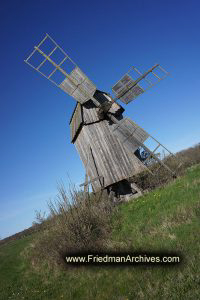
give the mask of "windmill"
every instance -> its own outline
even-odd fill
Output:
[[[94,192],[101,190],[105,190],[109,193],[113,193],[117,196],[126,197],[130,195],[137,194],[141,192],[135,183],[130,183],[129,178],[145,170],[151,171],[151,165],[153,164],[164,168],[173,175],[176,173],[167,165],[165,158],[160,157],[159,149],[163,149],[164,156],[174,156],[170,151],[129,118],[123,118],[124,108],[116,102],[120,99],[123,103],[128,104],[134,100],[140,95],[166,77],[168,74],[160,65],[156,64],[146,72],[142,74],[137,68],[133,67],[112,87],[114,97],[105,92],[98,90],[96,86],[83,72],[56,42],[47,34],[43,39],[34,49],[25,61],[30,66],[66,93],[74,98],[77,102],[70,121],[70,131],[71,141],[75,146],[85,167],[86,175],[84,186],[84,190],[88,191],[88,185],[91,184]],[[153,141],[154,147],[149,147]]]

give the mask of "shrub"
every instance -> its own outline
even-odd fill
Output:
[[[177,153],[177,156],[183,163],[184,168],[186,168],[196,164],[199,164],[200,162],[200,143],[192,147],[191,147],[185,150],[183,150]]]
[[[158,164],[152,164],[149,168],[152,173],[152,175],[149,171],[145,171],[136,175],[131,178],[131,181],[137,184],[140,189],[144,190],[148,190],[148,191],[160,186],[164,185],[170,181],[172,180],[173,176],[164,168],[163,167],[159,168]],[[175,154],[175,159],[171,156],[164,158],[163,161],[171,170],[175,171],[177,177],[178,176],[183,175],[188,167],[190,167],[193,165],[200,163],[200,144],[195,145],[195,146],[185,150],[179,152]]]
[[[36,240],[32,245],[32,263],[37,266],[43,262],[48,263],[49,266],[53,266],[63,263],[66,254],[82,251],[93,251],[103,249],[106,241],[109,237],[111,230],[110,217],[113,206],[106,194],[99,193],[98,195],[90,194],[85,198],[84,193],[71,188],[70,195],[68,196],[63,184],[58,187],[58,195],[55,201],[51,201],[48,203],[49,211],[50,212],[48,218],[42,222],[43,230],[38,235]]]

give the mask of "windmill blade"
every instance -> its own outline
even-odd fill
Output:
[[[126,104],[127,104],[135,99],[167,76],[170,74],[162,68],[159,64],[157,64],[153,66],[153,67],[143,74],[137,69],[134,67],[132,67],[112,88],[112,90],[116,96],[116,99],[119,99]]]
[[[122,143],[130,152],[134,152],[146,141],[149,136],[149,134],[143,129],[130,119],[129,118],[125,118],[121,120],[120,120],[118,124],[113,124],[113,133]]]
[[[96,86],[81,70],[65,52],[47,33],[45,37],[37,46],[35,46],[33,51],[28,57],[25,62],[38,72],[64,91],[65,92],[76,99],[80,103],[82,104],[89,100],[94,94],[96,90]]]
[[[169,171],[173,175],[175,175],[175,171],[172,170],[169,164],[171,162],[166,158],[173,158],[176,164],[173,164],[174,168],[179,168],[181,164],[173,153],[172,153],[164,146],[149,134],[142,128],[130,119],[129,118],[125,118],[113,124],[113,133],[121,142],[126,148],[129,151],[133,153],[138,149],[142,150],[146,154],[146,157],[140,157],[143,164],[148,168],[151,166],[152,158],[154,164],[156,161],[160,165]]]

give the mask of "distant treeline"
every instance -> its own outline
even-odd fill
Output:
[[[32,234],[33,233],[38,232],[41,228],[40,224],[34,224],[34,225],[22,231],[10,236],[5,238],[1,240],[0,241],[0,246],[11,241],[23,238]]]

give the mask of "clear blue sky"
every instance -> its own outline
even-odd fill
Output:
[[[37,1],[2,1],[0,15],[1,45],[1,61],[0,136],[0,237],[5,237],[30,226],[34,218],[34,210],[45,210],[47,200],[57,194],[57,182],[62,179],[68,184],[70,178],[73,183],[80,183],[84,181],[84,169],[74,146],[70,143],[68,122],[76,102],[24,63],[23,61],[44,36],[47,31],[65,50],[80,67],[96,84],[99,89],[111,92],[112,85],[133,65],[144,71],[159,62],[172,75],[127,106],[125,114],[130,117],[171,150],[175,152],[200,142],[200,32],[199,1],[103,1],[63,1],[59,0]]]

